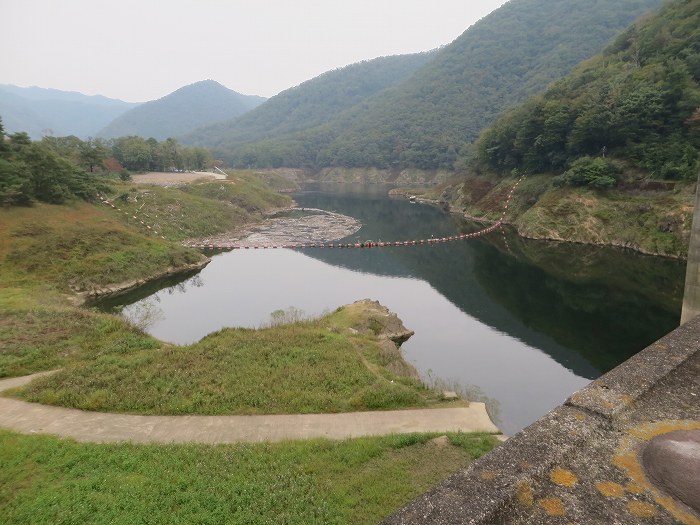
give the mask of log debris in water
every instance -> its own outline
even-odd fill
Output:
[[[250,226],[243,230],[229,232],[209,237],[187,241],[185,245],[215,244],[233,244],[239,246],[275,246],[297,244],[329,243],[347,237],[359,231],[362,226],[361,222],[352,217],[334,212],[312,208],[293,208],[282,211],[276,216],[267,219],[260,224]]]

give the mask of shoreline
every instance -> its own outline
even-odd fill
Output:
[[[524,239],[552,242],[605,247],[632,251],[642,255],[657,257],[682,261],[687,261],[687,256],[663,254],[646,250],[636,245],[630,244],[626,244],[622,241],[600,242],[578,240],[558,238],[543,236],[533,236],[524,234],[514,223],[507,219],[499,222],[514,229],[518,236]],[[475,217],[454,208],[449,202],[426,198],[417,196],[415,202],[435,206],[469,221],[484,224],[494,224],[500,221],[479,217]],[[392,197],[409,198],[409,193],[398,188],[390,190],[389,195]]]
[[[113,284],[98,288],[94,288],[88,291],[74,292],[69,297],[70,302],[75,306],[81,307],[94,300],[125,294],[135,289],[155,281],[166,278],[201,270],[208,265],[211,259],[203,255],[204,259],[200,262],[176,267],[168,267],[164,271],[138,279]]]

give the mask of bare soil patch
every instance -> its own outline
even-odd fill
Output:
[[[204,179],[218,179],[223,180],[226,178],[224,175],[210,172],[149,172],[143,174],[133,175],[132,180],[137,183],[163,185],[166,186],[179,183],[187,183]]]

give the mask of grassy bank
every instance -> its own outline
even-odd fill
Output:
[[[616,189],[599,190],[573,187],[554,187],[551,175],[529,175],[519,187],[508,210],[508,222],[514,225],[520,235],[530,238],[626,247],[644,253],[682,258],[687,256],[694,201],[694,184],[680,182],[667,188],[634,180],[631,175],[622,179],[620,187]],[[508,193],[515,183],[515,178],[504,179],[486,175],[463,178],[438,187],[421,189],[412,188],[404,192],[419,195],[426,199],[447,204],[454,212],[494,221],[500,219]]]
[[[225,446],[178,445],[166,446],[81,444],[49,437],[26,436],[0,431],[0,521],[5,524],[192,524],[311,524],[374,524],[451,473],[493,448],[495,440],[490,436],[450,434],[448,443],[438,444],[430,441],[433,435],[405,435],[337,442],[315,441],[274,444]]]
[[[82,202],[73,202],[62,206],[41,204],[28,208],[0,209],[0,377],[16,376],[64,366],[78,360],[91,359],[106,351],[119,351],[159,347],[160,343],[129,326],[119,318],[72,306],[76,292],[87,292],[113,284],[142,278],[205,260],[201,254],[142,232],[123,222],[111,209]]]
[[[47,286],[59,291],[80,291],[161,273],[168,268],[181,266],[201,261],[204,257],[197,252],[163,240],[124,223],[112,209],[80,202],[67,205],[38,204],[30,208],[0,209],[0,257],[2,261],[1,282],[4,287],[11,285],[30,289],[40,285]]]
[[[260,221],[267,210],[288,206],[292,203],[291,199],[271,189],[262,179],[251,173],[245,172],[230,173],[230,180],[222,181],[204,182],[167,187],[144,185],[128,183],[114,185],[108,197],[126,213],[115,213],[119,220],[138,228],[139,224],[135,217],[149,225],[169,240],[176,241],[212,235],[232,230],[243,225]],[[278,186],[283,187],[285,181],[274,178]]]
[[[368,311],[364,304],[354,304],[316,321],[306,321],[259,330],[243,329],[224,329],[190,346],[165,345],[144,339],[127,348],[122,345],[74,359],[69,367],[54,375],[36,381],[19,393],[26,400],[90,410],[150,414],[243,414],[320,413],[417,407],[447,403],[440,400],[440,393],[426,388],[413,376],[400,374],[403,362],[400,352],[391,341],[380,341],[370,327],[378,326],[384,314],[381,310]]]

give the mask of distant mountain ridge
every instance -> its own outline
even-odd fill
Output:
[[[320,126],[284,133],[274,129],[263,138],[253,143],[240,142],[246,131],[231,126],[231,135],[208,136],[200,143],[217,149],[217,154],[237,166],[278,167],[352,167],[452,169],[459,153],[504,111],[543,89],[551,82],[569,72],[575,65],[599,51],[617,34],[626,28],[639,16],[660,6],[664,0],[594,0],[587,2],[576,0],[512,0],[472,26],[456,40],[436,53],[427,63],[401,82],[346,110]]]
[[[265,101],[264,97],[244,95],[231,90],[212,80],[204,80],[181,88],[157,100],[147,102],[126,112],[99,131],[98,136],[105,138],[112,138],[133,135],[161,140],[186,134],[199,127],[239,116],[253,109]]]
[[[100,129],[125,112],[139,105],[98,95],[89,96],[80,93],[43,88],[34,86],[25,88],[12,85],[0,85],[0,116],[7,133],[22,131],[26,132],[35,140],[46,134],[57,136],[75,135],[82,139],[95,136]]]

